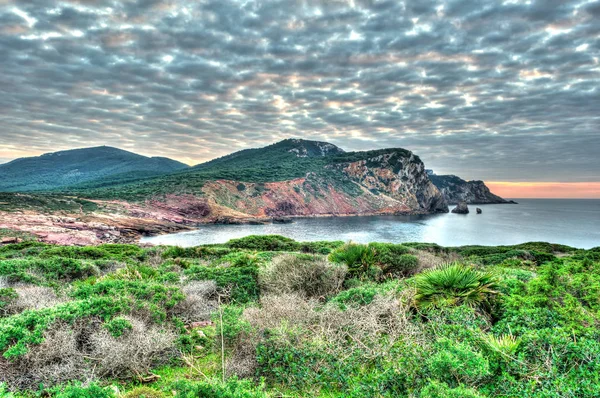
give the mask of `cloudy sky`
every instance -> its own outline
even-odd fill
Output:
[[[168,156],[193,165],[244,148],[261,146],[289,137],[327,140],[351,151],[394,146],[413,150],[436,172],[501,182],[586,182],[600,182],[600,0],[476,1],[323,0],[235,1],[82,0],[76,1],[0,0],[0,161],[57,150],[107,144],[143,154]]]

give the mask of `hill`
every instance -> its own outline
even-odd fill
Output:
[[[163,157],[147,157],[112,147],[103,146],[99,147],[70,150],[44,154],[38,157],[21,158],[5,164],[0,165],[0,191],[9,192],[16,192],[50,190],[102,179],[111,178],[121,181],[124,177],[127,181],[136,180],[145,177],[168,173],[188,168],[185,164]]]
[[[397,148],[348,153],[329,143],[296,139],[288,139],[263,148],[245,150],[172,174],[125,183],[109,183],[104,179],[83,187],[70,187],[69,193],[92,198],[134,201],[160,200],[168,201],[167,197],[174,195],[190,195],[214,204],[232,209],[251,217],[336,215],[392,214],[429,213],[448,210],[443,198],[427,177],[423,163],[418,156],[405,149]]]

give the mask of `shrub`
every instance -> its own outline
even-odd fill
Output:
[[[132,297],[138,301],[135,310],[144,310],[150,312],[154,319],[158,321],[164,321],[167,316],[167,310],[173,309],[179,302],[183,301],[185,297],[179,288],[151,281],[137,280],[113,280],[108,279],[93,283],[79,283],[75,285],[70,293],[71,297],[79,299],[88,299],[102,297]]]
[[[120,378],[134,377],[148,373],[152,366],[165,362],[175,355],[175,344],[177,337],[175,333],[167,329],[147,324],[141,320],[130,317],[126,319],[132,327],[127,328],[123,334],[116,338],[107,329],[100,329],[91,334],[89,338],[91,349],[90,357],[94,358],[94,364],[99,375]]]
[[[18,297],[18,295],[14,289],[10,288],[0,288],[0,316],[5,316],[8,312],[8,308]]]
[[[342,291],[337,295],[331,299],[331,303],[336,303],[339,305],[340,309],[344,310],[349,307],[366,305],[371,303],[379,291],[375,286],[367,285],[368,286],[363,286],[352,288]]]
[[[31,309],[35,310],[52,307],[64,301],[60,299],[52,288],[32,285],[24,285],[22,286],[16,286],[14,289],[16,296],[6,308],[6,312],[13,314],[19,313],[26,310]]]
[[[492,298],[497,294],[497,280],[492,274],[478,271],[471,267],[458,263],[444,265],[439,268],[424,272],[415,278],[416,291],[415,302],[418,308],[438,308],[447,306],[466,305],[484,309],[490,308]]]
[[[491,375],[490,370],[489,362],[481,353],[474,350],[467,344],[455,342],[447,338],[442,338],[435,341],[433,354],[428,358],[427,363],[432,375],[437,379],[455,386],[463,384],[472,385]]]
[[[104,328],[115,338],[117,338],[121,336],[125,333],[132,330],[133,326],[129,320],[123,317],[116,317],[109,321],[104,324]]]
[[[57,322],[43,334],[44,341],[37,345],[31,347],[26,355],[10,360],[0,358],[0,381],[5,382],[13,389],[34,389],[42,385],[46,387],[75,380],[84,380],[91,377],[91,373],[83,358],[83,354],[78,347],[78,340],[84,333],[87,325],[81,321],[71,326],[65,322]],[[66,389],[70,391],[79,388],[74,386]],[[74,394],[64,396],[75,396]],[[85,337],[80,340],[85,341]]]
[[[187,323],[210,320],[210,315],[217,307],[217,302],[216,298],[217,292],[217,284],[213,281],[191,281],[181,289],[186,298],[174,307],[173,313],[177,316],[184,322]]]
[[[14,394],[13,394],[8,391],[7,392],[6,386],[4,383],[0,383],[0,397],[7,398],[15,398]]]
[[[367,245],[352,243],[347,243],[347,244],[333,251],[329,256],[330,261],[345,264],[348,268],[348,275],[354,277],[358,277],[371,276],[373,273],[377,274],[377,271],[373,269],[375,262],[375,258],[373,249]]]
[[[0,260],[0,274],[6,277],[10,282],[22,282],[39,284],[46,283],[51,283],[59,281],[64,281],[68,282],[73,280],[86,278],[90,276],[99,274],[99,269],[95,264],[89,261],[58,257],[52,257],[47,259],[24,259]]]
[[[286,237],[278,235],[252,235],[243,238],[233,239],[227,242],[226,246],[233,248],[263,251],[293,251],[296,246],[297,241]]]
[[[411,274],[418,268],[419,264],[418,258],[411,254],[403,254],[396,257],[392,257],[387,262],[382,264],[382,269],[385,274],[393,276],[406,276]]]
[[[339,291],[343,283],[346,272],[346,267],[342,265],[331,264],[321,257],[315,256],[301,256],[285,254],[273,258],[272,262],[259,270],[259,280],[261,289],[267,293],[278,294],[296,293],[308,297],[327,297]]]
[[[215,281],[219,288],[230,289],[230,299],[239,303],[244,303],[255,300],[259,297],[258,270],[256,267],[216,267],[194,266],[183,273],[191,280]]]
[[[343,242],[338,241],[330,242],[298,242],[292,239],[278,235],[253,235],[242,238],[233,239],[225,244],[229,248],[253,250],[258,251],[297,251],[307,253],[324,254],[328,254],[334,249],[343,245]]]
[[[44,333],[57,322],[62,321],[71,322],[78,319],[97,317],[103,319],[109,319],[117,314],[131,311],[133,301],[126,297],[96,297],[85,300],[71,301],[60,304],[54,307],[37,310],[31,310],[5,318],[0,319],[0,351],[5,359],[21,357],[27,353],[31,345],[41,344],[44,340]]]

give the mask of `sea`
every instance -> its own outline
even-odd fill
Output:
[[[561,244],[587,249],[600,246],[600,199],[514,199],[518,204],[469,205],[470,213],[465,215],[452,213],[415,216],[377,216],[300,218],[289,224],[243,225],[201,225],[194,231],[142,238],[143,243],[189,247],[207,244],[224,243],[231,239],[254,235],[278,234],[300,241],[341,240],[361,243],[376,242],[424,242],[435,243],[444,246],[481,245],[510,245],[534,241],[541,241]],[[476,207],[482,208],[482,214],[476,214]]]

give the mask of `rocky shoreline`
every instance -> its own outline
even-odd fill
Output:
[[[350,217],[386,215],[412,215],[429,214],[424,211],[400,211],[396,210],[358,213],[329,213],[305,215],[267,216],[250,217],[246,214],[211,203],[204,209],[205,200],[191,196],[182,196],[162,202],[153,201],[142,204],[134,204],[116,201],[93,201],[100,207],[94,212],[41,212],[29,210],[23,211],[0,211],[0,230],[4,232],[0,244],[16,243],[16,235],[25,234],[42,242],[65,245],[95,245],[109,243],[137,243],[143,236],[156,236],[193,230],[203,225],[213,224],[232,225],[252,224],[257,225],[293,223],[296,218]]]

